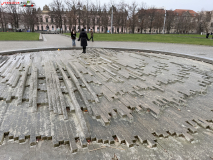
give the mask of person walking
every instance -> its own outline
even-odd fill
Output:
[[[93,37],[93,31],[92,28],[90,32],[91,34],[90,41],[92,38],[92,42],[94,42]]]
[[[87,34],[82,27],[82,30],[79,36],[78,42],[79,41],[81,40],[81,45],[83,48],[83,52],[81,53],[86,53],[87,40],[88,42],[89,40]]]
[[[71,32],[72,46],[76,46],[75,40],[76,38],[76,33],[74,29],[73,28]]]
[[[206,36],[207,40],[209,36],[209,33],[207,33]]]

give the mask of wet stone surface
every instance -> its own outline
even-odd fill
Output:
[[[213,110],[212,106],[213,98],[213,65],[202,62],[173,56],[158,54],[93,48],[88,50],[86,54],[82,54],[80,50],[52,51],[18,54],[0,57],[0,144],[0,155],[6,159],[30,159],[31,153],[35,159],[117,159],[209,159],[213,157],[211,140],[213,135]],[[8,153],[13,150],[13,155]]]

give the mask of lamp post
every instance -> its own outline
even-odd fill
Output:
[[[79,24],[78,29],[79,27],[79,33],[80,31],[80,2],[78,2],[77,7],[78,5],[79,13],[78,18]]]
[[[113,6],[112,4],[112,9],[111,22],[111,35],[112,33],[113,21]]]
[[[165,28],[166,16],[166,8],[165,10],[164,23],[163,30],[163,34],[165,34]]]

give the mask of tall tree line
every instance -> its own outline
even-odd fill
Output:
[[[109,30],[107,26],[111,26],[111,15],[113,9],[113,29],[114,33],[152,33],[153,29],[157,33],[162,33],[163,27],[165,28],[166,33],[170,33],[172,29],[177,33],[185,33],[190,31],[195,30],[199,33],[202,32],[208,32],[210,26],[208,22],[210,22],[211,16],[203,13],[203,11],[195,15],[187,14],[178,14],[171,10],[167,10],[165,15],[165,9],[159,9],[154,6],[148,7],[143,1],[140,5],[134,1],[129,3],[130,4],[126,3],[122,0],[116,4],[108,3],[110,4],[100,4],[100,2],[94,3],[87,0],[86,3],[79,0],[65,0],[64,10],[69,10],[66,12],[66,16],[69,27],[77,30],[81,28],[76,28],[76,25],[83,27],[86,29],[92,29],[96,32],[105,32],[105,33]],[[166,19],[164,26],[164,18]],[[97,31],[95,26],[98,26]]]
[[[110,29],[107,27],[111,26],[111,15],[113,9],[113,33],[152,33],[154,29],[156,33],[162,33],[163,28],[165,27],[166,33],[170,33],[173,29],[177,33],[186,33],[186,31],[190,31],[195,30],[199,33],[202,32],[208,32],[210,28],[209,23],[211,19],[211,14],[206,14],[206,12],[202,11],[195,15],[185,14],[178,14],[171,10],[166,10],[166,18],[165,15],[165,9],[159,9],[154,6],[149,7],[144,3],[139,4],[133,0],[129,4],[122,0],[116,4],[108,3],[101,4],[97,1],[94,3],[88,0],[87,1],[77,0],[53,0],[51,4],[49,4],[50,10],[49,14],[52,20],[52,23],[56,25],[61,30],[59,31],[63,33],[62,26],[69,26],[69,30],[74,29],[78,31],[82,28],[88,29],[92,29],[96,32],[106,32]],[[30,9],[22,8],[17,5],[9,5],[5,7],[0,6],[0,25],[3,31],[6,29],[6,24],[10,23],[13,28],[18,28],[20,24],[23,24],[32,31],[35,31],[34,26],[40,22],[38,17],[39,13],[38,9]],[[166,19],[165,26],[164,26],[164,19]],[[97,28],[94,26],[98,26]]]

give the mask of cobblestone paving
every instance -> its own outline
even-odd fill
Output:
[[[166,148],[164,143],[159,142],[159,138],[165,138],[166,144],[172,143],[169,138],[175,136],[184,138],[181,143],[184,145],[191,145],[202,139],[202,135],[213,129],[213,125],[212,121],[213,115],[212,111],[213,91],[212,85],[213,79],[213,66],[206,63],[188,59],[165,55],[140,52],[123,51],[104,49],[88,49],[88,54],[81,54],[81,50],[50,51],[31,53],[17,54],[10,56],[0,56],[0,63],[0,142],[3,143],[5,137],[22,143],[29,139],[30,146],[36,145],[39,139],[52,141],[52,146],[57,147],[63,144],[68,144],[70,148],[71,152],[79,152],[82,148],[89,147],[88,143],[95,142],[103,144],[115,145],[116,143],[125,144],[128,149],[140,145],[145,145],[150,148],[162,147]],[[212,144],[207,142],[202,150],[205,154],[205,147]],[[199,128],[203,128],[202,132],[197,132]],[[212,155],[212,150],[207,153]]]

